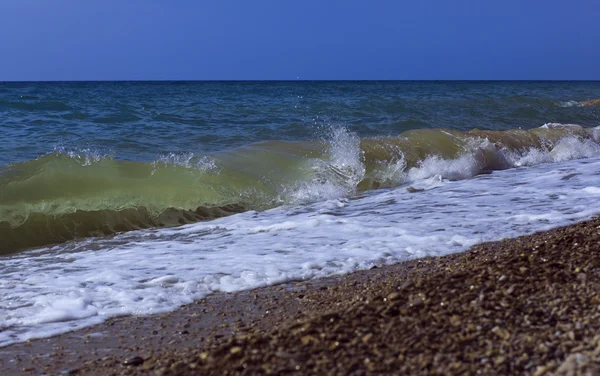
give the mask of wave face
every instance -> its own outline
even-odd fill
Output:
[[[331,128],[327,139],[301,142],[267,141],[202,156],[191,154],[168,154],[152,162],[125,161],[87,151],[71,152],[59,150],[34,160],[3,166],[0,172],[0,253],[11,253],[25,248],[63,242],[78,237],[100,236],[144,228],[167,227],[220,217],[248,210],[263,210],[284,204],[300,204],[347,196],[358,191],[407,185],[429,184],[433,181],[467,179],[483,172],[600,155],[599,130],[575,125],[547,124],[537,129],[498,131],[473,130],[466,132],[442,129],[424,129],[407,131],[395,137],[361,138],[344,128]]]

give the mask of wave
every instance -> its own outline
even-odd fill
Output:
[[[331,129],[327,138],[309,142],[266,141],[208,155],[180,154],[165,155],[150,163],[120,160],[88,150],[73,151],[59,150],[33,160],[0,167],[0,255],[27,248],[63,242],[77,237],[102,236],[136,229],[172,226],[219,217],[248,210],[263,210],[283,204],[299,204],[351,195],[357,191],[400,186],[433,186],[443,180],[467,179],[483,172],[587,157],[600,156],[600,129],[568,124],[549,123],[539,128],[529,130],[489,131],[475,129],[467,132],[439,129],[410,130],[398,136],[362,139],[343,128]]]
[[[572,100],[560,103],[560,107],[579,107],[596,106],[600,106],[600,99],[596,99],[592,100],[578,101]]]

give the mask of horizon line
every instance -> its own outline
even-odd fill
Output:
[[[1,83],[86,83],[131,82],[139,82],[158,83],[177,82],[181,83],[188,82],[284,82],[600,82],[600,79],[96,79],[82,80],[77,79],[73,80],[0,80]]]

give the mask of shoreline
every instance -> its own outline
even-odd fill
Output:
[[[344,275],[277,285],[233,293],[217,293],[168,313],[149,316],[127,316],[112,318],[101,324],[50,338],[33,340],[0,348],[0,367],[8,374],[261,374],[290,372],[301,374],[356,374],[375,373],[432,374],[481,373],[540,374],[578,372],[600,373],[600,225],[600,217],[544,232],[474,246],[468,251],[440,257],[419,259]]]

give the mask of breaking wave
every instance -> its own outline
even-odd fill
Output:
[[[325,139],[311,142],[266,141],[208,155],[180,154],[165,155],[150,163],[119,160],[110,155],[102,155],[89,150],[72,151],[58,150],[30,161],[0,167],[0,253],[11,253],[25,248],[63,242],[77,237],[100,236],[136,229],[172,226],[219,217],[248,210],[262,210],[285,204],[299,204],[353,195],[356,191],[407,185],[425,185],[446,180],[466,179],[488,171],[600,156],[600,130],[571,124],[548,123],[539,128],[528,130],[491,131],[475,130],[464,132],[441,129],[424,129],[407,131],[395,137],[362,139],[343,128],[333,128]]]

